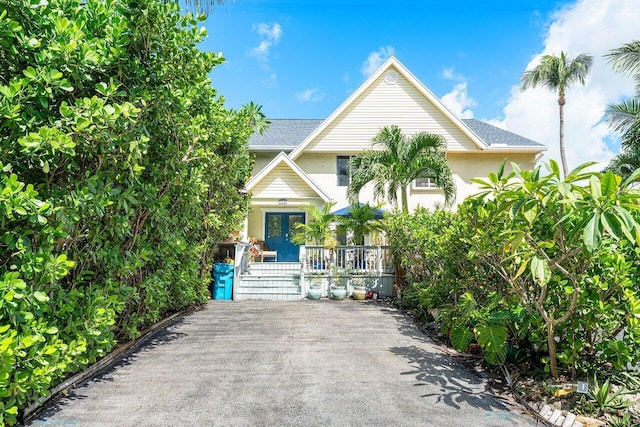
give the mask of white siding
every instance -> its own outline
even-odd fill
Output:
[[[510,171],[509,162],[518,163],[523,169],[531,169],[534,165],[535,154],[518,154],[490,153],[486,151],[472,153],[449,153],[447,157],[453,173],[457,188],[457,197],[456,204],[460,203],[467,197],[478,192],[478,187],[471,182],[471,178],[485,178],[491,172],[496,172],[500,163],[507,157],[507,171]],[[354,154],[350,152],[339,152],[335,154],[323,153],[309,153],[305,152],[298,158],[296,162],[304,172],[326,192],[336,203],[335,210],[349,205],[346,195],[346,187],[337,187],[336,166],[336,156]],[[410,209],[414,209],[418,206],[430,208],[444,203],[444,197],[441,190],[433,189],[418,189],[410,188],[408,192]],[[372,185],[368,185],[361,191],[359,200],[364,203],[375,204]],[[393,209],[389,206],[385,206],[389,210]]]
[[[313,189],[291,169],[288,165],[281,163],[268,173],[252,190],[252,194],[254,198],[271,198],[275,199],[284,198],[297,198],[318,197]]]
[[[476,151],[480,149],[468,137],[430,102],[408,81],[400,75],[398,81],[394,84],[385,83],[383,74],[355,100],[324,130],[305,148],[305,152],[357,152],[371,147],[371,140],[382,127],[390,125],[398,125],[406,135],[424,131],[440,134],[446,139],[448,150],[469,150]]]

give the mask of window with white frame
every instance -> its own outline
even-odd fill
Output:
[[[433,179],[429,178],[419,178],[415,180],[414,179],[413,186],[415,189],[437,189],[438,187]]]

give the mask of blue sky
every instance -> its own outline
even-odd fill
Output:
[[[277,118],[325,118],[367,77],[361,73],[363,65],[372,51],[384,53],[389,50],[439,97],[453,90],[457,77],[469,79],[479,116],[495,117],[506,100],[511,85],[515,84],[531,57],[541,49],[542,35],[550,13],[563,4],[555,1],[495,1],[486,6],[480,1],[447,2],[443,1],[304,1],[283,0],[277,1],[239,0],[211,12],[206,24],[209,34],[204,49],[223,52],[228,61],[211,74],[214,85],[226,98],[229,106],[236,107],[251,100],[262,105],[267,115]],[[279,26],[281,33],[272,39],[268,51],[260,55],[254,49],[271,36],[274,26]],[[316,96],[303,102],[295,95],[314,88]],[[259,34],[260,23],[270,27]],[[453,72],[449,79],[444,77],[445,69]]]
[[[633,94],[633,83],[611,72],[601,54],[639,37],[640,0],[492,1],[447,1],[311,0],[237,0],[213,9],[205,23],[209,36],[201,48],[223,53],[227,61],[211,73],[213,85],[226,99],[227,106],[237,108],[250,101],[263,105],[263,112],[272,118],[325,118],[335,109],[392,53],[457,115],[481,119],[549,145],[549,156],[554,158],[557,141],[557,106],[553,95],[541,89],[522,94],[517,89],[520,75],[540,54],[566,51],[571,57],[588,52],[596,57],[593,73],[586,86],[569,93],[567,127],[569,145],[575,148],[568,158],[573,165],[588,160],[607,161],[617,150],[615,139],[600,122],[607,103]],[[572,94],[577,99],[571,112]]]

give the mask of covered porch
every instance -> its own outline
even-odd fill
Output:
[[[339,281],[346,286],[348,295],[353,294],[352,278],[363,278],[368,291],[377,292],[379,297],[390,297],[394,295],[395,272],[389,246],[340,245],[332,251],[322,246],[308,245],[299,246],[298,262],[279,261],[275,262],[255,262],[250,259],[250,245],[245,243],[237,243],[235,253],[233,300],[300,300],[306,298],[312,283],[321,286],[323,298],[327,296],[331,281]]]

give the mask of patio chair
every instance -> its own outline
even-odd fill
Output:
[[[264,241],[263,240],[259,240],[255,242],[260,248],[260,252],[261,262],[264,262],[264,258],[273,258],[275,263],[276,261],[277,263],[277,251],[273,251],[268,249]]]

